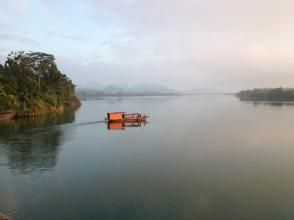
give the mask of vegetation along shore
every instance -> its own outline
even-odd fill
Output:
[[[242,101],[294,101],[294,89],[286,88],[268,88],[264,89],[257,89],[240,91],[240,92],[235,95]]]
[[[53,55],[40,52],[11,52],[8,56],[4,64],[0,64],[0,112],[12,111],[16,112],[15,117],[33,117],[42,114],[56,112],[61,112],[68,108],[78,108],[81,104],[75,93],[75,86],[69,78],[58,69]]]

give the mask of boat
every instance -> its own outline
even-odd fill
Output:
[[[110,122],[146,122],[146,120],[148,116],[144,114],[138,113],[133,113],[117,112],[113,112],[111,113],[107,113],[107,121]]]
[[[13,118],[16,114],[16,111],[14,110],[9,110],[5,111],[0,111],[0,121],[8,120]]]

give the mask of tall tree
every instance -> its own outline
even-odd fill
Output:
[[[75,87],[70,79],[58,69],[53,55],[40,52],[32,52],[26,53],[22,51],[17,52],[13,52],[9,54],[4,65],[0,67],[0,93],[5,97],[0,103],[0,109],[13,108],[16,106],[23,111],[42,111],[47,109],[60,107],[68,105],[72,103],[79,104],[79,102],[74,93]]]

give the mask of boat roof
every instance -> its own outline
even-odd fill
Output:
[[[108,112],[108,114],[124,114],[126,112]]]

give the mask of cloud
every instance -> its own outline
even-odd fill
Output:
[[[139,80],[151,82],[163,81],[168,85],[178,88],[196,87],[206,85],[210,87],[217,87],[233,89],[266,86],[288,86],[294,83],[294,40],[294,15],[292,11],[294,7],[294,1],[290,0],[174,0],[98,0],[75,1],[65,0],[45,0],[38,2],[26,0],[14,1],[3,0],[8,4],[0,10],[8,16],[0,15],[0,38],[4,43],[9,42],[16,47],[41,42],[40,46],[35,48],[53,53],[58,57],[68,57],[62,60],[61,66],[64,70],[75,77],[77,81],[84,80],[83,69],[90,76],[89,80],[106,81],[118,80],[127,78],[132,83]],[[11,19],[19,16],[16,10],[25,11],[34,10],[35,13],[28,13],[20,19]],[[16,28],[12,28],[2,22],[11,20]],[[69,63],[68,58],[75,61]]]
[[[164,0],[160,1],[150,0],[129,1],[125,0],[118,2],[114,0],[92,1],[96,8],[104,8],[117,16],[127,30],[128,34],[138,41],[150,41],[140,49],[151,50],[150,61],[152,56],[164,57],[164,65],[171,65],[179,69],[178,78],[183,77],[191,78],[196,83],[200,79],[206,78],[207,82],[217,79],[224,86],[243,86],[244,82],[248,82],[247,86],[255,86],[259,84],[258,76],[265,77],[263,81],[270,85],[274,85],[289,82],[289,74],[294,71],[294,65],[292,61],[294,57],[294,16],[292,10],[294,2],[289,0],[262,0],[258,1],[248,0],[208,0],[204,1],[186,0],[181,1],[173,0]],[[121,47],[121,52],[125,54],[125,48]],[[290,81],[294,83],[293,76]]]
[[[14,24],[8,21],[0,20],[0,30],[3,30],[1,31],[6,30],[6,31],[9,30],[15,30],[15,28],[16,28]]]
[[[89,41],[90,39],[89,37],[82,34],[77,34],[67,33],[59,32],[54,28],[51,27],[53,26],[48,26],[45,31],[46,31],[47,34],[45,35],[48,37],[58,38],[61,39],[77,41]]]
[[[2,9],[15,12],[19,12],[23,13],[28,11],[29,9],[29,5],[28,0],[2,0],[1,3],[1,5]]]
[[[2,32],[0,30],[0,40],[5,41],[16,41],[20,43],[23,43],[32,45],[36,45],[39,43],[36,41],[32,38],[28,36],[29,35],[23,32],[12,31]]]

